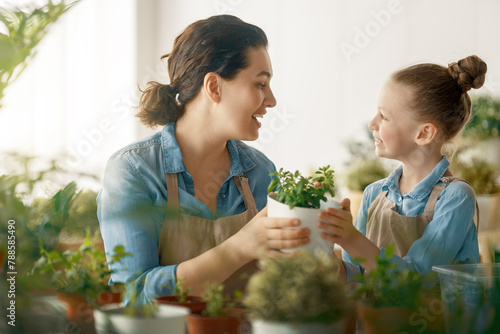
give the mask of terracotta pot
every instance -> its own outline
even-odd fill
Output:
[[[85,297],[85,296],[77,294],[66,294],[58,292],[57,295],[58,300],[66,304],[66,316],[68,320],[75,326],[79,333],[84,334],[89,334],[94,333],[94,326],[93,309]]]
[[[244,321],[242,318],[229,315],[227,316],[208,316],[197,314],[191,314],[187,316],[187,325],[189,334],[239,334],[240,332],[240,328],[244,326]]]
[[[186,302],[179,302],[177,296],[164,296],[162,297],[154,298],[153,300],[155,304],[160,305],[162,304],[167,305],[182,306],[190,309],[192,314],[200,314],[206,307],[206,302],[201,297],[193,296],[188,296]]]
[[[106,305],[110,304],[121,303],[122,301],[122,294],[119,292],[103,292],[101,293],[100,293],[97,299],[97,303],[100,305]]]
[[[358,315],[363,324],[363,334],[398,334],[403,331],[406,332],[415,332],[410,324],[410,318],[413,312],[412,310],[399,307],[388,307],[376,308],[358,301],[357,306]]]

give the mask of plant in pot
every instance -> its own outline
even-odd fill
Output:
[[[377,256],[377,267],[373,270],[359,278],[362,282],[357,287],[353,293],[353,297],[357,299],[357,307],[358,317],[362,320],[364,333],[368,334],[417,333],[444,333],[444,322],[442,316],[443,306],[438,293],[434,292],[431,287],[437,280],[436,276],[432,274],[427,276],[408,269],[398,270],[396,263],[391,263],[389,259],[393,256],[393,245],[386,247],[385,257]],[[364,262],[359,259],[359,263]]]
[[[217,334],[221,333],[230,334],[237,334],[243,332],[246,325],[244,317],[240,309],[235,308],[241,296],[241,292],[235,291],[235,298],[231,300],[225,298],[224,293],[224,284],[211,283],[207,285],[202,294],[202,298],[206,301],[206,307],[201,314],[190,314],[187,318],[188,332],[191,334]]]
[[[93,317],[93,308],[103,304],[111,303],[120,301],[121,287],[108,285],[107,280],[113,271],[109,269],[109,265],[118,262],[123,258],[132,255],[124,251],[124,246],[116,246],[110,256],[110,260],[106,261],[106,254],[94,245],[99,236],[91,237],[89,231],[85,240],[77,251],[66,251],[62,253],[56,250],[48,251],[40,244],[41,257],[35,263],[31,271],[32,277],[35,273],[50,274],[51,282],[57,292],[58,299],[67,304],[66,315],[68,320],[80,328],[84,332],[92,333],[94,328]]]
[[[192,314],[201,314],[202,311],[206,309],[207,303],[202,297],[189,295],[190,287],[184,288],[184,279],[178,279],[175,285],[174,294],[175,295],[158,297],[153,299],[156,305],[162,304],[173,305],[185,307],[189,308]]]
[[[125,306],[121,304],[110,304],[101,306],[94,310],[95,325],[96,333],[101,334],[115,333],[118,334],[135,334],[139,333],[158,334],[163,334],[166,332],[174,334],[185,334],[186,330],[186,317],[190,313],[189,309],[184,307],[160,304],[143,304],[138,300],[139,288],[145,284],[145,275],[140,278],[133,279],[126,284],[127,289],[122,292],[128,296],[128,304]]]
[[[314,176],[305,177],[297,171],[294,173],[281,169],[269,175],[277,177],[272,179],[268,188],[268,217],[279,217],[296,218],[301,221],[301,227],[308,227],[310,230],[310,243],[302,247],[312,252],[318,249],[323,249],[331,254],[334,251],[332,245],[321,238],[321,232],[323,231],[316,227],[319,211],[324,210],[329,207],[341,208],[338,202],[326,196],[335,196],[333,175],[334,171],[328,166],[317,169]],[[298,250],[296,248],[282,251],[290,252]]]
[[[346,320],[353,309],[352,303],[348,296],[345,282],[339,277],[337,264],[328,253],[321,251],[312,253],[305,250],[301,250],[291,256],[276,258],[265,258],[260,261],[261,270],[252,276],[249,281],[243,303],[248,309],[248,314],[252,323],[253,333],[257,334],[344,333]]]

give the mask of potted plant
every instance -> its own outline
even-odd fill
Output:
[[[345,322],[347,317],[353,308],[347,294],[346,285],[339,276],[337,266],[330,255],[323,251],[312,253],[301,249],[290,257],[266,258],[261,260],[261,270],[252,276],[249,281],[243,303],[247,307],[252,325],[254,334],[259,334],[340,333],[344,333]]]
[[[78,326],[84,332],[92,332],[94,327],[93,318],[93,308],[102,304],[120,301],[120,286],[111,286],[106,283],[113,271],[109,269],[109,265],[118,262],[123,258],[132,255],[124,251],[124,246],[116,246],[110,256],[111,260],[107,261],[105,253],[95,246],[95,242],[99,237],[90,238],[89,231],[85,240],[77,251],[66,251],[62,253],[56,250],[48,251],[40,244],[41,256],[35,263],[31,271],[31,276],[35,273],[50,274],[52,284],[56,290],[58,299],[67,304],[66,313],[67,319]]]
[[[328,207],[341,208],[338,202],[325,195],[335,196],[333,176],[334,172],[329,165],[315,170],[315,176],[304,177],[297,171],[294,173],[281,169],[269,175],[277,177],[272,179],[268,188],[268,217],[283,217],[296,218],[301,221],[301,227],[307,227],[311,230],[310,237],[311,243],[301,247],[313,252],[317,249],[323,249],[331,254],[334,251],[332,245],[321,238],[322,230],[316,227],[319,211],[324,210]],[[282,251],[294,251],[298,249],[290,249]],[[272,192],[276,189],[275,193]]]
[[[474,150],[481,151],[488,161],[500,167],[500,100],[497,96],[489,95],[471,95],[472,109],[472,115],[470,120],[464,129],[463,133],[465,137],[475,139],[476,143]]]
[[[199,314],[206,309],[207,303],[202,297],[189,295],[190,287],[184,288],[184,279],[178,279],[175,285],[174,294],[175,295],[158,297],[153,299],[155,304],[159,305],[163,304],[180,306],[189,308],[192,314]]]
[[[128,296],[129,303],[125,306],[121,304],[110,304],[98,307],[94,310],[95,328],[97,334],[106,334],[110,333],[123,334],[135,334],[139,333],[158,334],[163,334],[166,332],[174,334],[185,334],[186,330],[186,317],[190,312],[188,308],[170,305],[141,304],[137,298],[139,285],[145,285],[145,275],[140,279],[133,279],[126,285],[127,289],[122,292]]]
[[[431,287],[436,280],[435,275],[423,275],[415,271],[406,269],[402,270],[397,270],[397,264],[389,262],[393,254],[393,245],[386,247],[385,257],[377,256],[377,268],[361,276],[362,283],[358,285],[353,294],[354,298],[358,298],[357,307],[358,316],[363,324],[364,334],[386,334],[406,332],[411,333],[441,333],[444,329],[444,324],[442,316],[442,303],[438,296],[434,295]],[[438,306],[440,312],[428,316],[431,304],[433,310]],[[427,312],[422,314],[423,310]]]
[[[191,334],[217,334],[221,333],[230,334],[236,334],[241,333],[245,323],[244,314],[234,307],[240,297],[240,293],[236,292],[235,300],[229,301],[224,297],[224,284],[219,284],[213,283],[207,285],[201,297],[206,301],[206,307],[201,314],[192,314],[188,315],[187,320],[188,332]]]

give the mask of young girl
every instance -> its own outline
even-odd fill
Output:
[[[186,28],[175,40],[172,52],[161,58],[168,58],[169,85],[150,81],[140,100],[139,118],[148,126],[165,125],[160,132],[121,149],[110,158],[105,171],[103,188],[98,198],[98,215],[105,248],[108,253],[117,245],[123,245],[132,255],[114,266],[110,284],[129,281],[139,275],[139,302],[148,303],[155,297],[172,294],[176,280],[182,278],[184,287],[192,287],[191,293],[199,295],[207,282],[224,282],[229,289],[242,288],[247,280],[241,278],[243,273],[250,274],[257,269],[254,260],[265,254],[276,254],[278,248],[291,248],[308,243],[309,229],[282,230],[281,227],[297,226],[300,222],[286,218],[266,218],[267,186],[275,166],[264,154],[244,144],[239,140],[256,140],[261,125],[259,120],[277,103],[269,85],[273,73],[267,49],[267,38],[262,30],[233,16],[222,15],[198,21]]]
[[[467,92],[472,88],[480,88],[484,83],[487,66],[478,56],[471,56],[445,67],[434,64],[419,64],[398,71],[392,74],[381,90],[376,114],[369,124],[374,136],[377,156],[397,160],[403,164],[387,178],[376,182],[366,188],[359,213],[353,226],[348,199],[341,201],[344,210],[329,209],[318,216],[330,224],[318,222],[318,226],[324,230],[322,237],[330,242],[339,244],[344,250],[343,257],[348,281],[364,270],[370,271],[376,266],[375,255],[384,256],[385,247],[394,244],[395,254],[391,260],[401,268],[406,268],[429,274],[433,265],[479,262],[477,231],[474,221],[476,206],[475,193],[469,184],[453,177],[448,167],[450,162],[441,152],[443,145],[457,135],[468,121],[471,113],[471,101]],[[353,258],[364,258],[363,267],[353,264]]]

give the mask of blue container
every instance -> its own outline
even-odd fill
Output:
[[[489,264],[474,264],[433,266],[431,269],[439,274],[441,289],[441,298],[444,304],[444,318],[446,323],[447,333],[475,333],[479,334],[486,333],[490,333],[493,327],[497,327],[500,320],[500,263],[493,263]]]

